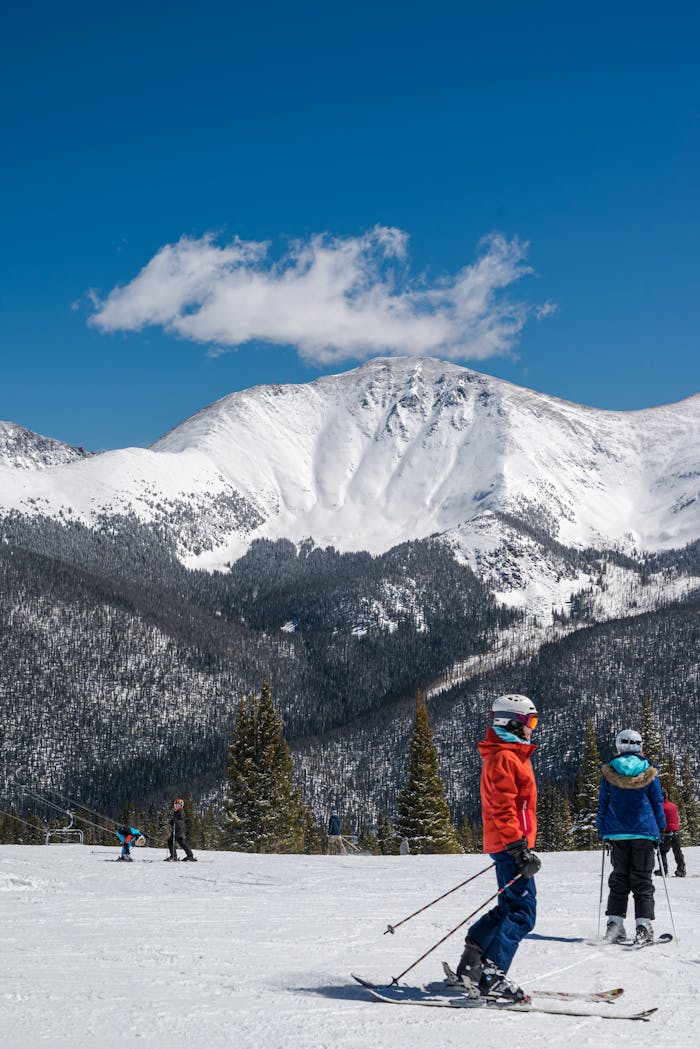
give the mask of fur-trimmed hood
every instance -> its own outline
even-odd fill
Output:
[[[648,786],[658,775],[658,770],[652,766],[648,766],[645,770],[640,773],[635,775],[623,774],[618,771],[611,764],[607,764],[602,766],[602,775],[611,785],[624,789],[639,789]]]

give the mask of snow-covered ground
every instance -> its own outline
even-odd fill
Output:
[[[266,1049],[417,1049],[555,1047],[665,1046],[680,1049],[696,1044],[693,1027],[700,1019],[697,990],[700,979],[700,849],[687,850],[688,878],[667,881],[680,941],[634,953],[585,943],[596,932],[601,853],[546,854],[538,880],[539,918],[535,933],[521,945],[510,975],[528,987],[580,990],[625,986],[622,1002],[605,1007],[609,1012],[660,1006],[651,1023],[611,1022],[599,1019],[390,1007],[373,1001],[350,978],[351,971],[382,981],[401,971],[494,891],[491,871],[388,937],[385,928],[486,865],[484,857],[290,857],[201,852],[198,864],[162,864],[162,852],[138,848],[132,865],[111,862],[118,850],[59,845],[47,847],[0,846],[0,1044],[7,1049],[148,1046],[156,1049],[177,1044],[197,1049],[237,1046]],[[458,933],[406,978],[426,983],[440,978],[440,959],[457,962],[462,934]],[[663,885],[657,880],[657,932],[671,928]]]

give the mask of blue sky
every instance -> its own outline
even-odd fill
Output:
[[[691,4],[589,3],[327,3],[29,3],[5,13],[0,49],[3,159],[0,168],[3,257],[0,308],[2,351],[0,418],[91,449],[147,443],[215,398],[259,382],[302,382],[406,345],[545,392],[603,408],[634,410],[700,392],[698,264],[700,144],[698,10]]]

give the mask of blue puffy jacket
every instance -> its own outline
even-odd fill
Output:
[[[596,828],[600,838],[623,836],[630,837],[643,837],[657,840],[661,838],[666,824],[663,808],[663,795],[658,778],[658,771],[644,758],[636,754],[627,753],[618,756],[602,768],[602,778],[600,786]]]

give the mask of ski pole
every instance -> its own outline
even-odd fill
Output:
[[[470,921],[475,915],[504,892],[517,880],[523,876],[518,873],[514,878],[509,881],[492,896],[483,903],[466,918],[446,934],[436,943],[431,947],[398,976],[392,979],[392,985],[397,985],[400,979],[414,968],[431,953],[457,931]]]
[[[675,925],[667,884],[666,874],[662,860],[660,846],[657,842],[657,854],[659,866],[661,872],[665,890],[673,932],[676,943],[678,943],[678,938]]]
[[[605,841],[603,841],[600,882],[600,889],[598,914],[597,937],[599,940],[600,934],[603,892],[605,856],[607,849]]]
[[[394,924],[388,924],[386,929],[384,935],[388,933],[394,934],[395,930],[405,923],[446,897],[493,868],[496,865],[493,863],[476,874],[468,878],[453,888],[449,890],[400,921]]]

